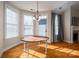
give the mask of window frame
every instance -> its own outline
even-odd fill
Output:
[[[26,36],[28,36],[24,33],[25,31],[25,27],[24,20],[24,16],[32,16],[33,19],[33,15],[24,14],[23,17],[23,35]],[[32,28],[33,28],[32,32],[33,30],[33,33],[30,35],[35,35],[34,34],[34,22],[33,20],[33,25],[25,25],[28,26],[33,26]],[[31,34],[27,34],[29,35]]]
[[[39,34],[40,30],[38,30],[38,35],[43,36],[47,36],[47,16],[45,15],[41,15],[40,18],[39,22],[41,19],[45,19],[46,20],[45,29],[45,35],[40,35],[40,32]],[[38,23],[38,28],[41,28],[39,27],[40,25],[38,21]]]
[[[5,38],[5,39],[14,38],[18,37],[19,35],[19,15],[18,11],[14,8],[10,6],[6,5],[5,6],[5,20],[4,25],[5,23],[4,28],[4,32],[5,36],[4,34]],[[6,15],[7,11],[6,13],[7,8],[16,13],[17,15],[16,19],[17,17],[17,24],[16,28],[17,26],[17,32],[18,30],[17,34],[12,37],[11,35],[11,37],[7,37],[7,16]]]

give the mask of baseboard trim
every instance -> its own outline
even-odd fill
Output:
[[[73,42],[65,40],[62,41],[69,43],[73,43]]]
[[[8,47],[4,49],[0,52],[0,57],[1,57],[3,53],[9,49],[18,45],[22,43],[22,41],[19,42]],[[51,41],[48,41],[48,43],[51,43]]]
[[[3,53],[3,51],[1,51],[0,54],[0,59]]]
[[[19,42],[17,43],[12,45],[8,47],[3,50],[4,52],[9,49],[13,47],[22,43],[23,42]]]
[[[17,43],[12,45],[2,50],[1,54],[0,52],[0,57],[1,57],[3,53],[9,49],[22,43],[23,42],[19,42]]]

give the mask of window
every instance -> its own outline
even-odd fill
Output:
[[[16,12],[8,8],[6,8],[6,15],[5,28],[6,35],[5,36],[6,38],[10,38],[18,36],[18,16]]]
[[[33,35],[33,19],[32,18],[34,17],[30,16],[24,15],[24,35]]]
[[[47,23],[46,25],[47,21],[46,23],[47,19],[46,16],[40,16],[39,19],[40,17],[39,26],[39,35],[42,36],[46,36],[46,31],[47,31],[46,27]]]
[[[55,34],[58,35],[58,15],[56,15],[55,18]]]

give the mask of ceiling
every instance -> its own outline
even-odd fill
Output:
[[[75,2],[69,1],[39,1],[38,3],[39,7],[39,11],[47,11],[51,10],[60,11],[61,10],[62,11],[66,8],[74,4],[79,3],[77,2],[73,1]],[[25,10],[32,11],[29,9],[34,9],[35,12],[37,9],[37,1],[10,1],[10,3],[19,8],[23,10]]]

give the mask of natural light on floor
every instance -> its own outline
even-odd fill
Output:
[[[49,44],[48,49],[53,49],[58,50],[58,51],[67,53],[79,56],[79,50],[76,50],[67,48],[55,46],[50,45]],[[41,47],[45,47],[45,45],[43,43],[42,45],[38,45]]]
[[[57,43],[53,44],[55,43],[51,44],[48,44],[47,51],[47,56],[45,53],[45,45],[46,44],[42,43],[38,45],[36,44],[38,43],[34,43],[30,44],[29,49],[29,58],[58,58],[67,57],[65,58],[77,57],[75,58],[79,57],[79,50],[78,43],[74,44],[70,44],[66,43],[62,42],[64,43]],[[17,57],[18,58],[27,58],[28,57],[28,53],[24,52],[23,49],[23,44],[21,44],[7,51],[3,54],[3,57],[8,57],[13,58]],[[27,50],[26,49],[26,51],[27,51]]]
[[[37,58],[41,58],[42,56],[42,58],[46,57],[46,55],[40,52],[30,49],[29,52],[29,57]],[[20,58],[24,57],[28,57],[28,53],[25,53],[24,51],[24,53],[20,55]]]

